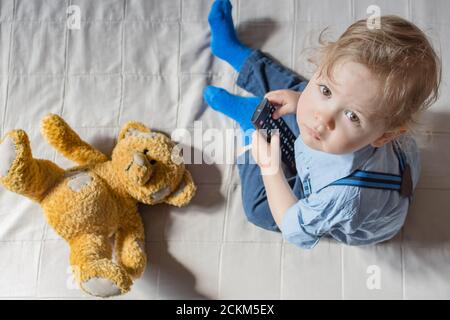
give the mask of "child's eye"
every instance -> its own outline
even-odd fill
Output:
[[[329,97],[332,95],[331,91],[327,86],[323,85],[319,85],[320,90],[321,92],[324,96]]]
[[[359,118],[354,112],[350,111],[345,111],[345,115],[351,120],[349,121],[356,122],[360,122]]]

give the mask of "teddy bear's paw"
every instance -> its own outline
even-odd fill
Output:
[[[81,284],[83,290],[94,296],[103,297],[107,297],[116,296],[121,294],[121,290],[111,279],[101,278],[96,277],[88,280]]]
[[[132,284],[132,280],[125,269],[115,264],[109,259],[99,259],[101,260],[92,261],[84,265],[80,269],[80,277],[79,275],[80,286],[82,290],[92,295],[102,297],[110,297],[116,295],[124,294],[129,291]]]
[[[0,142],[0,177],[3,177],[7,175],[13,163],[16,158],[16,152],[15,145],[11,137],[7,136]]]
[[[20,162],[24,164],[28,161],[32,159],[32,153],[31,151],[28,137],[25,131],[18,129],[9,132],[0,142],[0,177],[3,177],[9,174],[12,168],[15,164]]]

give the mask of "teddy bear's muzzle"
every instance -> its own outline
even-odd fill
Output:
[[[154,165],[151,164],[145,155],[136,152],[133,156],[133,161],[127,169],[127,173],[131,180],[142,186],[148,183],[154,172]]]

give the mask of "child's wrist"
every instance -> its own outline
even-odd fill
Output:
[[[276,166],[270,166],[268,167],[263,165],[259,165],[260,171],[261,171],[261,175],[269,177],[273,177],[281,175],[285,176],[284,175],[282,169],[280,165]]]

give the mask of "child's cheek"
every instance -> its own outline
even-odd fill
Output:
[[[312,117],[307,115],[312,112],[314,104],[314,99],[312,91],[310,86],[307,86],[305,90],[302,93],[298,102],[297,113],[297,122],[300,123],[304,123],[308,121],[308,119],[311,119]]]

